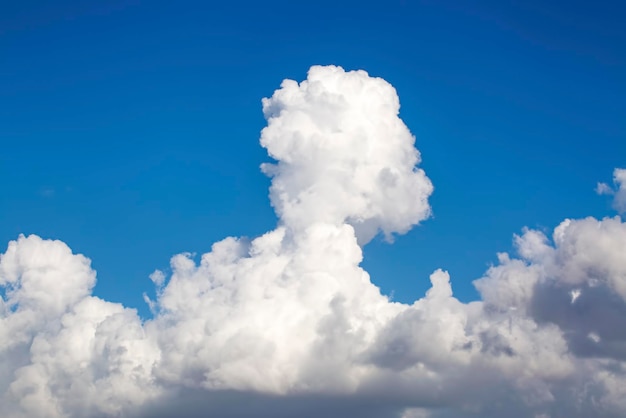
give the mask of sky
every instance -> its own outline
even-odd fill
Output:
[[[626,340],[615,328],[626,319],[625,225],[619,218],[626,206],[626,54],[625,7],[618,2],[384,2],[165,2],[115,1],[105,2],[27,1],[0,5],[0,174],[4,179],[0,193],[0,284],[4,312],[0,358],[0,391],[15,416],[155,416],[172,397],[204,409],[207,393],[217,414],[249,415],[231,408],[240,394],[267,411],[302,411],[321,397],[335,415],[372,413],[376,416],[429,416],[433,407],[444,416],[499,416],[502,401],[539,416],[619,416],[626,408],[619,400]],[[68,347],[68,337],[102,348],[84,355],[93,377],[93,393],[76,392],[72,359],[49,363]],[[487,389],[504,387],[502,394],[473,393],[469,400],[461,388],[478,369]],[[589,398],[569,399],[584,375],[598,383]],[[231,354],[257,343],[267,337],[267,350],[232,360]],[[149,389],[142,394],[127,379],[129,363],[144,371],[133,382]],[[28,393],[37,378],[51,387],[33,398]],[[537,359],[526,380],[518,378],[529,359]],[[81,322],[93,324],[93,335],[76,329]],[[575,300],[586,307],[571,321]],[[313,370],[341,370],[342,379]],[[319,350],[338,354],[318,363]],[[427,389],[437,382],[446,395]],[[446,361],[438,357],[435,348],[450,355]],[[378,409],[367,404],[373,393]],[[266,299],[285,307],[277,311]],[[86,396],[83,404],[69,396]]]

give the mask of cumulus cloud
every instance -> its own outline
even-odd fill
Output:
[[[455,299],[449,274],[441,269],[432,273],[430,291],[412,304],[394,303],[381,293],[361,267],[362,247],[379,232],[388,238],[405,232],[429,216],[432,185],[421,168],[413,137],[398,116],[399,102],[395,90],[385,80],[331,66],[311,68],[305,82],[286,81],[262,106],[268,122],[260,141],[275,161],[262,167],[272,178],[270,197],[279,219],[277,228],[251,240],[229,237],[217,243],[196,263],[189,253],[171,258],[171,275],[158,271],[150,277],[157,289],[157,300],[146,299],[155,315],[143,323],[134,310],[92,296],[95,274],[85,256],[73,254],[65,243],[28,236],[12,241],[0,259],[0,400],[2,415],[11,418],[263,416],[462,417],[590,417],[617,417],[626,415],[626,334],[623,329],[626,311],[626,225],[618,218],[566,220],[549,235],[530,229],[515,237],[515,254],[500,254],[498,263],[475,282],[482,300],[466,304]]]
[[[403,233],[431,214],[427,199],[434,187],[423,171],[415,166],[420,160],[420,154],[414,146],[414,138],[398,115],[400,105],[395,89],[381,78],[373,78],[363,71],[346,72],[340,67],[315,67],[310,68],[307,79],[299,84],[292,80],[285,80],[272,97],[263,101],[263,111],[269,125],[261,133],[261,144],[278,163],[262,165],[263,171],[273,177],[270,193],[271,201],[283,224],[296,231],[318,222],[340,225],[347,223],[353,227],[361,243],[367,243],[379,230],[389,237],[393,232]]]
[[[614,188],[605,183],[597,183],[596,192],[601,195],[613,195],[613,208],[621,214],[626,212],[626,169],[616,168],[613,173]]]

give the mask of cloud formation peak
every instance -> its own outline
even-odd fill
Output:
[[[263,99],[263,110],[269,125],[261,133],[261,143],[278,164],[263,164],[263,170],[273,177],[270,195],[272,203],[282,222],[290,228],[304,228],[316,222],[325,222],[337,225],[348,223],[354,227],[360,242],[365,243],[381,230],[388,237],[394,232],[403,233],[430,215],[427,199],[434,188],[422,169],[415,167],[420,160],[419,152],[414,146],[415,139],[398,116],[400,104],[395,89],[383,79],[370,77],[365,71],[345,72],[342,68],[333,66],[314,66],[309,71],[307,80],[299,83],[286,79],[270,99]]]

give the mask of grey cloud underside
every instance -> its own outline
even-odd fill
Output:
[[[369,418],[390,417],[399,417],[402,412],[400,407],[391,399],[375,399],[357,396],[345,397],[310,395],[277,396],[273,395],[265,395],[253,392],[241,392],[219,391],[213,392],[189,390],[175,395],[175,399],[171,399],[146,406],[139,416],[141,418],[168,418],[178,416],[183,416],[189,418],[203,418],[208,416],[225,417],[274,417],[279,418],[300,417],[304,418],[333,417],[344,417],[351,416]]]
[[[287,80],[262,106],[269,125],[261,133],[261,143],[276,162],[262,167],[273,178],[269,198],[279,217],[278,228],[250,241],[228,238],[219,242],[197,263],[184,253],[171,258],[171,275],[156,271],[151,277],[157,289],[157,300],[148,300],[155,317],[142,322],[134,310],[92,296],[96,277],[87,258],[73,254],[66,244],[33,236],[12,240],[0,261],[0,400],[3,418],[69,418],[82,417],[320,417],[617,417],[626,415],[626,331],[626,226],[620,218],[566,220],[549,236],[530,229],[515,237],[516,255],[499,254],[499,262],[475,282],[482,300],[466,304],[454,298],[448,274],[439,269],[430,276],[432,288],[412,305],[393,303],[380,292],[360,265],[363,246],[378,232],[388,237],[405,232],[429,216],[428,198],[434,188],[424,172],[416,166],[421,161],[412,136],[398,116],[399,102],[394,88],[383,80],[332,66],[312,67],[303,83]],[[617,175],[615,195],[623,187]]]

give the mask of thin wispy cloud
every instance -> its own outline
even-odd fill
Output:
[[[96,274],[85,256],[74,254],[66,244],[32,235],[12,241],[0,259],[0,383],[2,415],[10,418],[223,416],[376,417],[617,417],[626,415],[626,331],[626,225],[618,217],[566,219],[549,235],[528,228],[514,238],[515,254],[498,254],[499,261],[474,282],[482,300],[465,304],[454,297],[451,275],[440,269],[430,274],[431,287],[424,297],[409,305],[390,301],[361,266],[363,248],[375,235],[403,234],[430,216],[431,181],[419,166],[421,158],[410,132],[398,116],[399,100],[394,88],[382,79],[332,66],[313,66],[304,82],[285,80],[273,96],[262,101],[267,124],[259,140],[274,161],[261,167],[271,177],[270,200],[279,218],[276,228],[252,240],[230,237],[214,244],[197,264],[189,253],[171,258],[171,274],[159,271],[150,276],[157,289],[156,301],[147,299],[155,316],[143,322],[134,309],[93,296]],[[616,170],[615,207],[620,210],[625,184],[624,171]]]
[[[41,197],[47,198],[51,198],[55,196],[56,193],[55,189],[48,187],[44,188],[42,188],[39,193]]]

